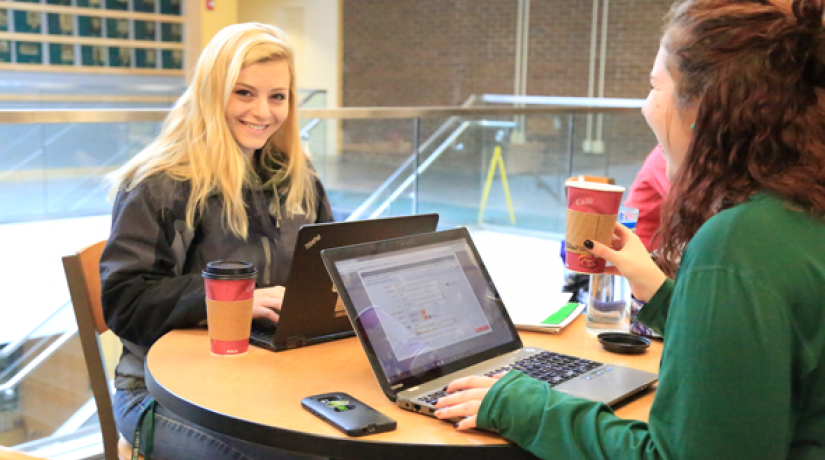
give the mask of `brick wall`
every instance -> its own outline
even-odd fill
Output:
[[[343,106],[441,106],[462,104],[470,95],[487,93],[512,94],[514,88],[517,10],[517,0],[343,0]],[[588,88],[592,2],[587,0],[533,0],[531,4],[527,93],[533,95],[568,96],[586,96]],[[610,0],[604,92],[606,97],[644,98],[649,90],[648,77],[660,39],[662,19],[672,0]],[[581,164],[641,162],[656,141],[640,117],[629,115],[605,117],[603,137],[610,159],[600,156],[591,160],[582,157]],[[382,123],[346,122],[344,126],[344,154],[364,153],[358,147],[371,140],[409,136],[410,128],[387,128]],[[584,132],[583,117],[576,117],[576,156],[580,156]],[[397,158],[411,153],[406,144],[394,150],[388,146],[381,154]],[[528,128],[527,140],[547,138],[547,133]],[[567,143],[556,138],[539,150],[552,150]],[[425,138],[438,123],[424,121],[422,128]]]
[[[515,63],[517,0],[343,0],[343,101],[345,106],[400,106],[453,105],[461,103],[471,94],[491,93],[512,94]],[[587,90],[592,2],[585,0],[535,0],[531,2],[528,77],[528,93],[539,95],[586,96]],[[658,45],[662,20],[672,0],[612,0],[610,4],[605,86],[605,96],[642,98],[648,93],[648,76]]]
[[[408,1],[386,0],[343,0],[343,106],[415,106],[459,104],[471,94],[512,91],[515,60],[516,0],[424,0]]]

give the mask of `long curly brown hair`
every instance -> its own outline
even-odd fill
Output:
[[[719,212],[741,203],[759,191],[767,191],[780,197],[793,207],[812,214],[825,214],[825,32],[823,28],[823,0],[688,0],[674,5],[668,18],[662,43],[668,54],[667,67],[676,85],[677,108],[694,107],[698,109],[693,138],[682,165],[673,180],[670,192],[662,211],[661,249],[666,271],[673,276],[684,248],[703,223]]]

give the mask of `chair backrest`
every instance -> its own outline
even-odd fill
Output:
[[[99,269],[99,261],[106,241],[104,240],[81,250],[75,254],[63,257],[63,264],[78,327],[78,332],[96,405],[103,438],[105,460],[118,460],[117,446],[119,434],[115,425],[109,382],[104,357],[98,335],[108,330],[103,318]]]

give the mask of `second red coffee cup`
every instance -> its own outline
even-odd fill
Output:
[[[606,261],[592,254],[584,245],[585,240],[597,241],[610,246],[624,190],[621,186],[591,182],[577,181],[569,181],[565,183],[568,199],[565,244],[566,255],[565,260],[566,269],[577,272],[592,274],[603,273]]]

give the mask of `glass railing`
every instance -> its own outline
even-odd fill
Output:
[[[117,123],[61,123],[39,124],[0,124],[0,222],[17,222],[105,214],[112,209],[108,200],[108,187],[103,180],[104,176],[121,165],[151,141],[159,129],[160,122],[121,122]]]
[[[614,178],[618,185],[629,187],[636,173],[656,141],[639,112],[643,100],[625,99],[547,98],[483,95],[475,98],[469,106],[461,108],[347,109],[322,111],[306,110],[304,116],[323,119],[342,119],[340,144],[337,149],[313,153],[312,158],[342,218],[359,219],[421,212],[438,212],[444,225],[490,225],[557,234],[563,232],[563,183],[569,176],[594,175]]]
[[[83,357],[73,318],[72,305],[68,303],[55,310],[27,333],[4,345],[0,351],[0,445],[20,446],[35,440],[71,432],[83,427],[97,431],[97,438],[92,438],[92,442],[100,443],[99,423],[93,409],[94,403],[83,363]],[[13,316],[4,315],[4,321],[20,324]]]
[[[169,108],[185,89],[184,77],[172,76],[76,74],[67,73],[61,74],[59,79],[47,78],[36,72],[4,71],[0,70],[0,109],[38,109],[73,108],[77,109],[100,108]]]
[[[440,212],[443,221],[458,225],[493,225],[560,234],[564,232],[564,180],[579,175],[595,175],[613,178],[619,186],[629,187],[646,156],[657,142],[642,117],[634,111],[592,114],[580,113],[530,113],[513,117],[488,117],[482,121],[461,121],[471,124],[418,179],[418,212]],[[601,131],[594,129],[587,135],[588,118],[596,118]]]
[[[535,103],[483,97],[472,98],[466,107],[416,108],[360,108],[324,109],[326,93],[306,93],[301,113],[302,133],[313,163],[327,191],[337,220],[431,212],[439,212],[442,226],[480,226],[554,234],[562,232],[563,182],[569,176],[584,174],[614,177],[618,184],[628,186],[655,142],[638,111],[639,100],[620,104],[590,99]],[[151,141],[167,111],[151,108],[141,110],[0,110],[0,224],[0,238],[12,253],[0,274],[6,292],[16,293],[13,299],[0,305],[0,350],[22,340],[24,345],[1,359],[0,393],[0,445],[18,446],[30,452],[52,455],[57,444],[77,447],[80,438],[102,450],[95,417],[89,417],[89,393],[85,367],[75,338],[64,336],[75,328],[71,313],[49,320],[50,330],[23,337],[69,299],[59,257],[107,237],[111,207],[104,175],[122,164]],[[33,390],[24,390],[27,379],[8,385],[19,371],[63,337],[62,353],[49,357],[38,369],[54,360],[81,388],[66,413],[52,407],[45,397],[26,400],[26,391],[47,391],[31,383]],[[63,420],[45,426],[30,414],[28,403],[42,406],[30,411]]]
[[[30,123],[0,124],[0,222],[15,222],[103,214],[110,210],[106,188],[100,179],[133,155],[158,132],[159,122],[84,123],[69,116],[66,123]],[[159,77],[108,75],[63,75],[59,82],[10,72],[2,72],[0,80],[0,111],[56,111],[116,109],[168,110],[185,89],[182,77]]]
[[[328,130],[331,125],[327,120],[319,118],[304,118],[300,119],[301,134],[302,140],[306,149],[311,155],[317,152],[327,152],[329,137],[335,133],[329,133]],[[320,109],[328,107],[327,92],[323,90],[305,90],[299,92],[299,96],[300,100],[299,105],[302,109]]]

